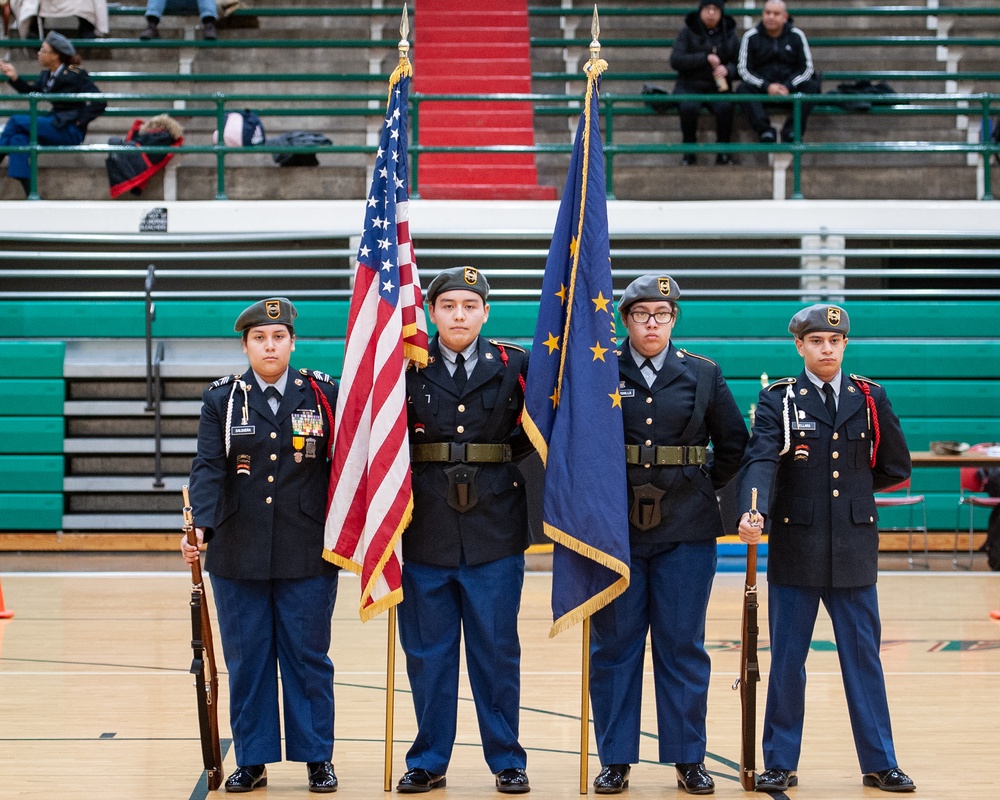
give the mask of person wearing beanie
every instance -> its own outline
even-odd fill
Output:
[[[717,363],[676,346],[671,339],[678,321],[680,288],[670,275],[652,274],[635,279],[624,291],[618,306],[629,336],[617,350],[628,487],[631,582],[625,592],[591,616],[591,698],[597,747],[602,767],[594,782],[596,794],[621,793],[629,784],[631,765],[639,761],[642,688],[647,636],[651,642],[659,762],[673,765],[675,785],[693,795],[714,793],[714,782],[705,765],[707,700],[712,664],[704,644],[706,615],[717,562],[717,538],[725,534],[716,494],[735,476],[748,438],[747,426]]]
[[[237,768],[225,781],[226,792],[248,792],[268,785],[266,764],[282,761],[282,737],[286,760],[306,763],[309,792],[336,792],[339,783],[332,762],[334,739],[334,668],[330,659],[331,621],[338,588],[338,568],[323,558],[333,430],[338,388],[329,374],[290,366],[297,309],[286,297],[271,297],[250,305],[238,316],[235,326],[250,368],[218,379],[204,390],[196,454],[190,474],[190,498],[198,542],[208,544],[205,565],[210,577],[218,615],[218,628],[229,678],[230,718]],[[199,548],[188,545],[186,537],[181,540],[182,555],[189,564],[199,558]]]
[[[694,94],[729,94],[737,77],[736,62],[739,47],[735,21],[724,13],[725,0],[700,0],[698,10],[688,13],[684,26],[675,39],[670,58],[670,65],[678,74],[674,92],[679,95]],[[717,101],[706,103],[684,100],[678,102],[683,143],[697,143],[698,114],[703,105],[711,110],[715,118],[717,143],[730,143],[734,112],[733,104],[722,97]],[[721,165],[733,164],[732,157],[727,153],[717,153],[715,163]],[[697,154],[685,153],[681,158],[684,165],[697,164]]]
[[[53,31],[48,34],[38,50],[37,60],[42,69],[36,82],[29,82],[22,78],[12,63],[0,60],[0,71],[17,93],[71,94],[100,92],[86,71],[80,67],[80,59],[72,43],[63,35]],[[104,112],[107,104],[100,100],[58,101],[52,103],[51,112],[37,115],[37,142],[42,145],[78,145],[83,142],[90,122]],[[30,145],[31,118],[28,113],[11,115],[0,135],[0,146]],[[30,166],[28,152],[10,153],[7,175],[19,181],[28,195],[29,191]],[[6,156],[0,152],[0,163]]]
[[[884,388],[869,379],[842,371],[850,327],[848,312],[840,306],[820,303],[802,309],[793,316],[788,327],[805,367],[798,376],[775,381],[760,392],[750,441],[741,467],[738,508],[747,509],[739,521],[739,538],[750,545],[759,542],[763,531],[768,533],[767,586],[771,659],[763,731],[764,772],[757,776],[756,791],[778,793],[796,785],[805,710],[806,661],[820,603],[824,604],[832,623],[863,785],[891,792],[913,792],[915,783],[899,769],[894,748],[883,670],[879,655],[881,631],[877,592],[879,534],[874,492],[895,486],[911,477],[910,451]],[[763,523],[750,520],[753,491]]]
[[[431,321],[438,330],[429,347],[427,367],[407,370],[406,383],[413,500],[412,521],[403,533],[402,602],[398,605],[399,635],[405,655],[417,726],[416,736],[406,755],[407,770],[396,785],[399,793],[423,793],[444,788],[456,736],[459,693],[460,646],[463,640],[484,757],[499,793],[529,793],[526,751],[519,741],[520,648],[517,624],[529,536],[525,480],[517,463],[534,450],[520,423],[529,355],[519,347],[484,338],[480,333],[489,316],[489,285],[485,275],[471,265],[444,270],[429,283],[426,296]]]

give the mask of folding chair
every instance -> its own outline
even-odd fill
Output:
[[[974,531],[975,508],[994,508],[1000,505],[1000,497],[983,496],[985,481],[980,470],[975,467],[961,467],[960,472],[959,518],[956,522],[953,558],[954,568],[971,569],[974,562]],[[962,506],[969,507],[969,540],[968,563],[963,565],[958,562],[959,522]],[[970,447],[968,452],[984,452],[988,449],[996,446],[996,443],[980,443]]]
[[[910,487],[910,478],[905,481],[876,493],[874,499],[877,508],[892,508],[907,507],[909,511],[909,521],[907,526],[880,528],[879,532],[904,532],[908,534],[908,562],[910,569],[917,567],[929,570],[928,538],[925,495],[919,494],[911,494]],[[923,562],[915,562],[913,556],[913,537],[915,533],[922,533],[924,557]],[[914,525],[914,516],[917,505],[921,510],[921,525]]]

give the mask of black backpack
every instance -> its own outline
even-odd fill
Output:
[[[316,147],[332,144],[331,140],[319,133],[304,131],[290,131],[271,138],[269,144],[279,146]],[[317,166],[319,162],[315,153],[283,153],[277,152],[272,154],[273,160],[280,166]]]

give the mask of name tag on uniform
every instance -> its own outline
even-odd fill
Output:
[[[796,420],[792,426],[792,429],[797,430],[807,430],[809,431],[816,430],[817,425],[815,421],[809,420]]]
[[[635,397],[635,388],[620,388],[619,391],[620,397],[625,398],[630,398]]]
[[[253,435],[255,432],[255,425],[245,425],[241,426],[231,426],[231,435],[235,436],[240,435]]]

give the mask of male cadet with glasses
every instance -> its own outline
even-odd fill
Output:
[[[398,792],[424,792],[443,787],[456,736],[460,649],[463,633],[470,682],[478,718],[484,756],[500,793],[529,792],[525,749],[519,744],[520,650],[517,621],[529,535],[524,477],[515,462],[534,450],[520,424],[529,356],[522,349],[479,336],[489,314],[487,277],[471,266],[445,270],[429,284],[427,296],[430,318],[438,332],[430,344],[428,366],[407,372],[409,434],[412,451],[413,517],[403,535],[402,602],[399,607],[400,640],[404,649],[418,728],[417,736],[406,757],[407,771],[398,782]]]
[[[706,612],[717,563],[717,540],[724,532],[716,493],[736,475],[748,436],[746,423],[716,363],[673,346],[671,338],[678,314],[679,286],[669,275],[645,275],[629,284],[618,305],[629,334],[619,353],[620,389],[624,426],[630,515],[631,583],[624,593],[592,616],[591,663],[591,695],[598,751],[602,768],[594,782],[596,794],[618,793],[629,786],[630,765],[639,761],[641,701],[647,631],[651,637],[660,763],[674,763],[677,786],[692,794],[714,793],[714,781],[705,768],[707,698],[712,664],[704,646]]]
[[[873,493],[907,480],[911,471],[909,451],[898,420],[883,388],[867,378],[843,373],[842,364],[850,327],[847,311],[835,305],[815,304],[796,313],[788,326],[805,367],[798,376],[777,381],[760,392],[752,434],[741,470],[739,507],[751,509],[751,489],[758,491],[757,507],[768,533],[768,604],[771,662],[763,734],[764,772],[757,777],[756,791],[781,792],[796,784],[805,706],[806,662],[820,601],[826,607],[832,622],[854,737],[864,785],[892,792],[914,791],[914,782],[898,768],[892,737],[884,677],[879,654],[881,631],[876,585],[878,565],[878,523]],[[749,511],[739,521],[739,536],[746,543],[759,542],[763,528],[751,525]]]

